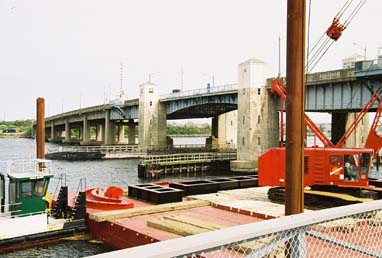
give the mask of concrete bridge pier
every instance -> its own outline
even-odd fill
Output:
[[[139,146],[142,150],[146,150],[150,146],[162,146],[166,145],[167,128],[166,121],[166,109],[165,104],[159,102],[159,98],[157,86],[150,82],[146,82],[140,86],[139,109]]]
[[[84,115],[82,130],[82,138],[81,136],[82,142],[80,143],[86,145],[90,143],[90,127],[87,115]]]
[[[103,142],[104,137],[103,132],[104,130],[103,129],[104,125],[102,124],[97,124],[96,127],[96,141],[99,142]]]
[[[206,145],[218,145],[219,143],[219,137],[220,135],[222,140],[222,136],[223,135],[219,134],[219,117],[221,116],[215,116],[217,117],[213,117],[211,123],[212,123],[211,128],[211,136],[207,138],[206,139]]]
[[[110,120],[110,112],[111,111],[107,110],[105,112],[105,123],[104,140],[104,144],[107,145],[115,144],[116,142],[116,135],[115,126],[115,122]]]
[[[220,115],[212,119],[212,134],[211,138],[207,138],[206,144],[221,145],[222,147],[228,144],[236,145],[237,141],[237,111],[232,111]]]
[[[71,142],[71,130],[70,125],[68,120],[66,120],[65,123],[65,136],[63,142]]]
[[[269,94],[265,87],[266,83],[266,75],[267,65],[262,61],[255,59],[251,59],[240,64],[238,71],[238,105],[237,126],[238,130],[237,135],[237,161],[231,161],[231,170],[239,172],[256,172],[258,163],[258,157],[270,148],[278,146],[278,138],[279,126],[277,108],[277,102],[275,98]]]
[[[135,124],[133,119],[130,119],[128,122],[128,143],[129,145],[133,145],[136,144],[135,141],[135,136],[136,138],[135,131],[136,124]]]
[[[49,141],[55,141],[55,137],[56,133],[54,123],[53,121],[50,126],[50,136],[48,140]]]
[[[346,131],[351,125],[354,121],[358,113],[332,113],[332,127],[331,129],[332,141],[335,145],[339,141]],[[365,144],[369,131],[370,125],[370,121],[369,114],[366,114],[353,132],[348,139],[345,144],[345,148],[364,148]]]
[[[118,124],[118,138],[117,143],[120,144],[124,144],[125,134],[124,129],[125,131],[125,126],[122,124]]]

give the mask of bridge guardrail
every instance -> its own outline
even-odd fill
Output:
[[[132,152],[139,152],[141,151],[138,145],[106,145],[104,146],[61,146],[55,149],[50,149],[49,152],[92,152],[111,153]]]
[[[148,149],[148,153],[164,152],[168,152],[177,151],[175,152],[184,151],[210,151],[229,152],[236,151],[236,145],[232,144],[180,144],[176,145],[150,145]]]
[[[232,144],[212,144],[208,145],[202,144],[182,144],[180,145],[153,145],[149,146],[147,152],[151,153],[166,152],[177,151],[175,152],[184,151],[207,151],[232,152],[236,152],[236,146]],[[56,152],[95,152],[108,153],[139,152],[143,152],[138,145],[106,145],[102,146],[61,146],[48,150],[49,153]]]
[[[182,97],[189,96],[206,94],[220,92],[230,91],[237,90],[237,84],[227,84],[225,85],[217,86],[209,88],[193,89],[195,90],[182,91],[174,93],[165,94],[160,96],[160,100],[165,100],[169,99]]]

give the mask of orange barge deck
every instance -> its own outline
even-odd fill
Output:
[[[254,191],[250,188],[246,189],[240,189],[240,195],[237,194],[239,190],[228,191],[224,191],[217,193],[188,197],[187,199],[199,200],[199,202],[205,202],[210,203],[202,207],[195,207],[182,209],[157,212],[149,214],[137,215],[130,216],[123,218],[113,218],[102,221],[98,221],[94,218],[103,213],[102,211],[88,208],[89,217],[88,224],[89,231],[92,236],[98,240],[102,241],[107,245],[116,249],[128,248],[155,242],[177,238],[190,234],[175,233],[165,228],[155,228],[150,224],[154,221],[161,221],[172,216],[180,217],[195,221],[217,225],[215,229],[245,224],[272,218],[280,216],[284,209],[282,205],[275,204],[265,201],[264,198],[254,195]],[[132,212],[142,207],[154,207],[154,205],[133,199],[127,198],[128,201],[134,204],[134,208],[128,210]],[[248,200],[243,201],[243,193],[246,195],[255,196],[253,200]],[[179,204],[187,204],[186,198]]]

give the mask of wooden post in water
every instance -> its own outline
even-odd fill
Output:
[[[302,213],[304,209],[304,197],[303,193],[304,183],[304,118],[305,92],[305,70],[304,66],[305,54],[305,0],[288,0],[287,21],[287,68],[286,79],[287,83],[286,92],[286,190],[285,215],[289,215],[293,214]]]
[[[37,98],[37,103],[36,132],[36,150],[37,158],[40,159],[44,159],[45,157],[45,103],[44,98]]]

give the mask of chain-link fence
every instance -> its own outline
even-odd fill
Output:
[[[219,257],[281,257],[382,257],[382,201],[374,201],[369,203],[358,204],[311,212],[243,225],[172,240],[160,242],[154,244],[118,251],[114,254],[126,257],[196,257],[200,258]]]

